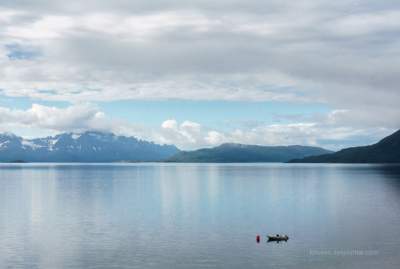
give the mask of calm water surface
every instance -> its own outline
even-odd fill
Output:
[[[60,164],[16,164],[12,165],[0,165],[0,268],[230,268],[400,268],[400,168],[395,166],[343,165],[233,164],[229,165],[161,164],[74,165]],[[291,239],[286,243],[265,243],[266,233],[287,233]],[[263,241],[259,245],[255,241],[256,234],[263,234]]]

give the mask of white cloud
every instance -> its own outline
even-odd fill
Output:
[[[169,119],[162,122],[159,128],[154,128],[139,126],[129,122],[108,117],[97,107],[91,104],[77,104],[62,108],[33,104],[31,108],[24,110],[11,109],[0,106],[0,131],[15,131],[18,135],[33,136],[43,136],[43,134],[53,134],[61,132],[80,132],[88,130],[109,131],[123,135],[135,136],[139,138],[165,144],[174,144],[183,149],[194,149],[215,146],[229,142],[247,144],[270,145],[291,145],[296,144],[321,146],[336,149],[353,145],[363,145],[365,141],[373,143],[393,131],[395,129],[370,127],[366,128],[349,125],[343,122],[342,114],[347,111],[335,111],[323,116],[311,118],[309,122],[281,124],[259,124],[249,128],[237,128],[230,130],[213,129],[195,122],[189,121],[178,122],[174,119]]]
[[[221,133],[213,130],[213,131],[208,131],[206,137],[204,138],[208,145],[215,146],[224,143],[226,140],[225,136]]]
[[[175,120],[167,120],[163,122],[161,130],[154,130],[158,134],[154,136],[154,140],[178,145],[181,149],[192,149],[215,146],[225,143],[235,143],[265,145],[307,145],[324,147],[335,150],[350,146],[363,145],[370,143],[374,143],[385,136],[395,131],[395,128],[385,128],[373,126],[365,127],[348,122],[346,118],[341,116],[345,113],[349,111],[334,111],[325,115],[313,116],[307,121],[297,123],[275,124],[265,124],[261,123],[249,128],[236,128],[232,130],[217,130],[208,128],[197,123],[186,121],[180,124]]]
[[[62,108],[51,107],[37,104],[33,104],[32,107],[26,110],[13,110],[8,108],[0,107],[0,125],[20,125],[28,127],[40,128],[53,131],[80,131],[90,129],[107,130],[108,126],[105,115],[94,106],[87,104],[76,105]]]
[[[164,129],[169,130],[173,129],[171,130],[177,130],[177,125],[178,125],[176,120],[172,119],[171,119],[164,121],[161,126]]]
[[[320,146],[335,150],[350,146],[361,145],[365,145],[365,143],[375,143],[380,139],[394,131],[393,129],[381,128],[366,128],[342,127],[322,122],[315,123],[305,122],[306,123],[286,124],[262,124],[250,129],[236,129],[229,131],[213,130],[199,125],[196,131],[190,132],[182,130],[181,125],[178,128],[170,129],[168,133],[161,132],[162,142],[172,143],[183,149],[192,149],[215,146],[225,143],[235,143],[265,145],[303,145]]]
[[[204,142],[203,129],[201,125],[197,123],[190,121],[185,121],[179,125],[175,119],[171,119],[164,121],[161,125],[161,130],[155,130],[154,140],[169,144],[175,144],[182,148],[195,148],[206,145]]]

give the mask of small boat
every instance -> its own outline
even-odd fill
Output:
[[[277,234],[275,235],[267,235],[268,239],[268,241],[277,241],[275,242],[285,241],[285,242],[290,239],[289,238],[287,235],[281,235]]]

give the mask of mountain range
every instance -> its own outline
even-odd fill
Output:
[[[0,134],[0,162],[119,162],[123,161],[132,162],[166,161],[173,162],[286,162],[292,159],[315,155],[325,154],[331,152],[321,148],[302,146],[264,146],[248,145],[228,143],[212,148],[202,149],[191,151],[180,151],[175,145],[161,145],[138,139],[134,137],[118,136],[114,134],[94,131],[89,131],[81,133],[65,133],[50,137],[31,139],[27,139],[8,133]]]
[[[109,133],[90,131],[79,134],[73,133],[65,133],[50,137],[31,139],[25,139],[16,135],[7,133],[0,135],[0,162],[105,162],[128,161],[160,161],[170,157],[179,152],[179,149],[172,145],[161,145],[137,139],[133,137],[119,136]]]
[[[355,147],[347,148],[331,154],[326,154],[318,156],[312,156],[300,159],[295,159],[290,162],[303,163],[400,163],[400,129],[394,133],[384,138],[377,143],[372,145],[367,146]]]
[[[331,153],[333,151],[326,150],[322,148],[316,147],[294,145],[292,146],[268,146],[248,145],[231,143],[227,143],[213,148],[207,148],[191,151],[182,151],[166,160],[169,162],[204,162],[208,163],[212,162],[221,163],[236,162],[240,163],[245,162],[287,162],[293,159],[316,155]]]
[[[400,130],[374,144],[367,146],[349,148],[334,152],[322,148],[296,145],[290,146],[264,146],[227,143],[211,148],[205,148],[192,151],[180,151],[175,145],[161,145],[132,137],[120,136],[105,132],[89,131],[81,133],[64,133],[43,138],[27,139],[8,133],[0,134],[0,162],[119,162],[123,161],[132,162],[157,162],[161,161],[172,162],[203,162],[207,163],[250,162],[283,162],[306,163],[400,163]]]

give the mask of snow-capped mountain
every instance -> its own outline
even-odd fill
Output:
[[[0,161],[7,162],[19,161],[34,162],[102,162],[125,161],[156,161],[163,160],[170,157],[180,151],[174,145],[161,145],[150,142],[137,139],[133,137],[119,136],[113,134],[94,131],[88,131],[83,133],[65,133],[49,137],[33,139],[27,139],[8,133],[0,134]]]

